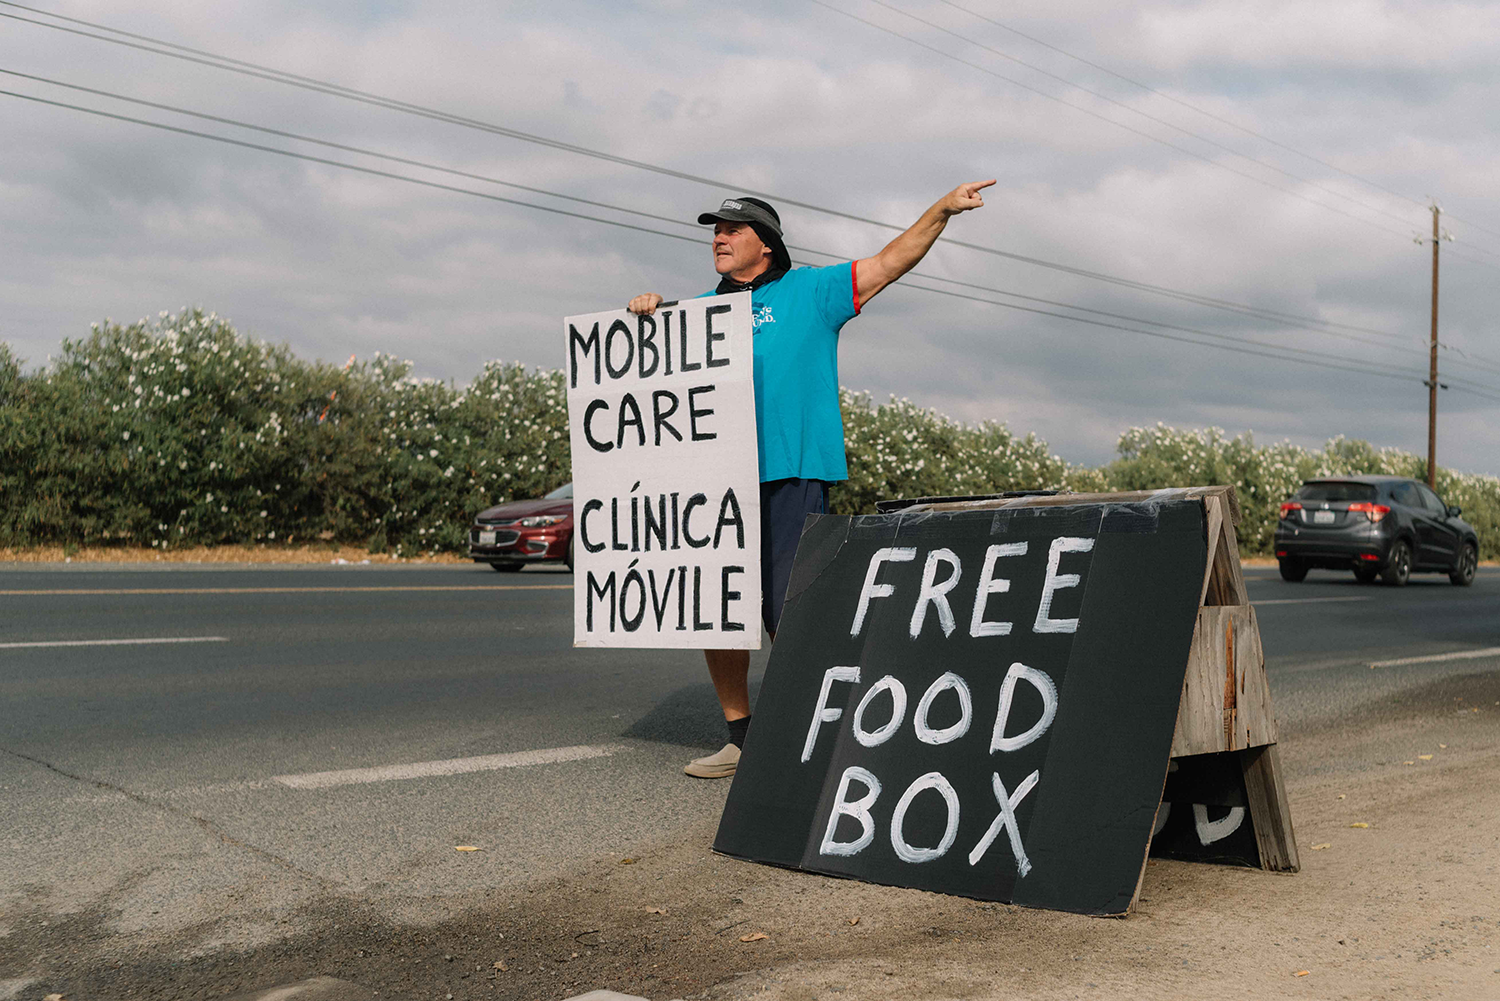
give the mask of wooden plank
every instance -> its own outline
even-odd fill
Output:
[[[1204,594],[1203,605],[1242,605],[1247,603],[1248,597],[1240,567],[1237,543],[1232,525],[1224,518],[1220,523],[1220,536],[1211,556],[1209,582]]]
[[[1236,732],[1236,708],[1239,680],[1236,674],[1235,647],[1234,648],[1235,624],[1233,617],[1226,617],[1224,625],[1225,671],[1221,719],[1226,747],[1234,747]]]
[[[1253,606],[1245,606],[1236,634],[1239,647],[1238,659],[1239,664],[1236,735],[1234,745],[1236,749],[1272,744],[1278,742],[1279,734],[1272,703],[1269,681],[1265,669],[1263,649],[1257,614]]]
[[[1200,595],[1200,606],[1207,603],[1208,595],[1215,570],[1215,556],[1223,533],[1222,528],[1224,507],[1217,496],[1207,496],[1203,501],[1205,509],[1207,552],[1203,583]]]
[[[985,510],[1027,507],[1046,507],[1114,503],[1133,503],[1207,498],[1211,496],[1223,499],[1231,524],[1238,524],[1239,510],[1232,486],[1218,485],[1212,486],[1103,493],[1064,493],[978,500],[951,500],[917,504],[894,513],[945,511]]]
[[[1118,917],[1128,917],[1136,908],[1140,898],[1146,871],[1149,861],[1151,837],[1147,837],[1146,850],[1133,894],[1124,912]]]
[[[1244,775],[1248,807],[1254,829],[1263,867],[1269,871],[1290,872],[1300,871],[1300,862],[1276,745],[1270,744],[1241,751],[1241,761]]]
[[[1221,488],[1222,492],[1218,495],[1222,497],[1226,505],[1229,521],[1232,526],[1238,526],[1241,522],[1241,514],[1236,492],[1232,485],[1226,485]]]
[[[1200,608],[1190,648],[1171,752],[1171,757],[1216,752],[1224,749],[1220,719],[1224,672],[1218,657],[1218,645],[1215,641],[1219,626],[1216,609]]]
[[[1242,573],[1236,535],[1232,523],[1226,521],[1223,527],[1223,535],[1215,556],[1215,569],[1219,582],[1219,604],[1230,605],[1239,605],[1248,603],[1248,595]]]
[[[1277,732],[1264,665],[1264,657],[1254,608],[1247,606],[1206,606],[1200,609],[1188,659],[1171,752],[1172,757],[1235,750],[1276,742]]]

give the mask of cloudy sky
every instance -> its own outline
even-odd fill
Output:
[[[788,0],[730,7],[690,2],[422,3],[385,0],[37,1],[50,12],[483,122],[477,129],[33,24],[18,17],[121,40],[124,36],[0,4],[0,89],[218,135],[690,238],[683,240],[158,130],[0,95],[0,337],[35,366],[104,317],[128,321],[191,305],[230,317],[241,332],[332,361],[384,351],[412,359],[419,373],[465,382],[490,358],[559,365],[561,316],[617,307],[638,291],[693,295],[714,283],[705,232],[684,223],[736,192],[769,192],[801,261],[822,263],[874,254],[894,232],[788,201],[904,227],[957,182],[997,177],[984,209],[958,218],[914,278],[885,292],[843,331],[840,380],[847,386],[1037,433],[1073,463],[1107,462],[1122,429],[1161,422],[1318,446],[1338,433],[1425,453],[1430,292],[1429,197],[1443,205],[1442,330],[1439,462],[1465,470],[1500,475],[1500,191],[1500,5],[1434,2],[1080,3],[974,0]],[[349,152],[60,86],[85,87],[370,151]],[[1017,305],[1115,324],[1108,328],[1015,309]],[[957,246],[955,240],[1071,270]]]

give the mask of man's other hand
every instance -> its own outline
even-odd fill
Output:
[[[997,184],[995,179],[983,181],[966,183],[957,187],[939,202],[939,209],[945,216],[952,216],[984,206],[984,199],[979,193],[982,189]]]
[[[627,310],[633,313],[647,315],[653,314],[658,306],[664,299],[661,295],[654,293],[645,293],[635,297],[628,303]]]

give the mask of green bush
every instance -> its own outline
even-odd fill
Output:
[[[327,540],[401,554],[464,550],[470,517],[482,507],[505,500],[539,496],[571,479],[563,373],[490,362],[468,388],[410,377],[411,364],[385,355],[341,367],[297,359],[288,349],[245,339],[220,317],[194,310],[131,325],[97,324],[87,338],[67,342],[50,367],[27,375],[9,347],[0,342],[0,545],[125,543],[155,547]],[[1131,428],[1119,438],[1117,459],[1098,469],[1069,465],[1031,434],[1021,438],[994,421],[966,425],[898,398],[876,406],[868,395],[841,390],[850,478],[831,493],[835,512],[869,512],[880,498],[988,494],[1020,489],[1133,490],[1226,483],[1235,485],[1243,513],[1239,544],[1246,554],[1269,553],[1279,505],[1305,478],[1368,472],[1425,477],[1424,461],[1409,453],[1336,437],[1319,452],[1284,443],[1259,446],[1248,433],[1231,439],[1220,429]],[[1500,478],[1438,471],[1438,492],[1478,529],[1482,555],[1500,553]]]
[[[490,364],[467,390],[409,377],[410,364],[385,356],[341,367],[298,360],[285,348],[249,341],[215,315],[190,311],[149,323],[96,325],[87,339],[65,342],[60,356],[47,371],[24,376],[9,349],[0,350],[0,545],[120,542],[153,546],[310,540],[357,541],[397,553],[459,549],[475,509],[506,498],[536,496],[567,481],[569,466],[565,402],[560,372],[529,373],[520,365]]]
[[[1270,553],[1280,504],[1307,478],[1361,474],[1406,476],[1426,480],[1426,461],[1419,456],[1393,448],[1377,449],[1363,441],[1335,437],[1321,450],[1308,450],[1285,442],[1258,447],[1249,433],[1229,440],[1222,429],[1182,430],[1159,424],[1153,428],[1131,428],[1122,435],[1117,448],[1120,457],[1103,469],[1110,490],[1156,489],[1167,486],[1195,486],[1227,483],[1235,486],[1243,514],[1238,536],[1242,553],[1264,555]],[[1447,503],[1461,506],[1464,518],[1477,529],[1481,555],[1492,558],[1500,549],[1500,478],[1452,472],[1439,467],[1436,478],[1437,492]]]
[[[1048,454],[1046,444],[1032,435],[1017,439],[1003,424],[988,422],[964,426],[932,410],[921,409],[904,399],[893,399],[886,406],[872,406],[869,395],[845,390],[841,394],[849,477],[830,492],[833,511],[848,514],[873,511],[877,500],[906,497],[989,494],[1022,489],[1059,489],[1067,485],[1068,467],[1058,456]]]

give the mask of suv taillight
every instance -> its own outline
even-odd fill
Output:
[[[1302,510],[1301,502],[1291,501],[1280,504],[1280,518],[1285,519],[1289,517],[1293,511]]]
[[[1363,512],[1371,523],[1379,523],[1391,509],[1388,505],[1377,504],[1369,502],[1356,502],[1350,504],[1348,508],[1349,512]]]

